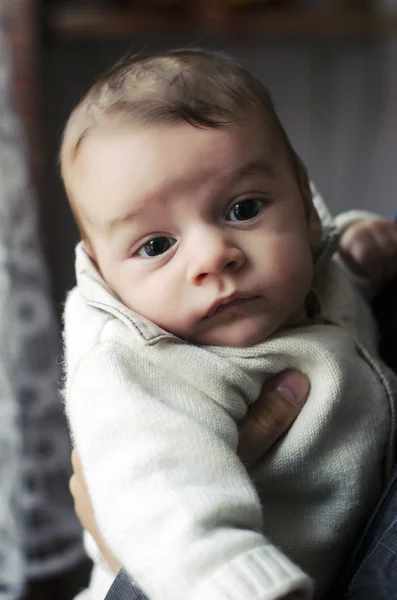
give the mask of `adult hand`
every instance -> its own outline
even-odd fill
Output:
[[[310,384],[307,376],[298,371],[288,370],[268,380],[264,386],[258,399],[249,409],[245,417],[239,424],[239,442],[237,452],[241,460],[246,467],[251,467],[259,460],[292,424],[301,410],[309,394]]]
[[[82,526],[94,539],[103,557],[110,567],[113,572],[117,574],[121,568],[121,565],[108,548],[98,528],[82,467],[80,459],[75,448],[72,452],[72,457],[73,474],[69,483],[69,488],[74,500],[74,508]]]
[[[250,408],[239,426],[239,436],[238,455],[247,468],[255,464],[291,425],[298,415],[307,398],[309,391],[309,381],[307,377],[298,371],[285,371],[281,375],[271,378],[265,385],[257,401]],[[70,480],[70,490],[74,499],[76,513],[84,529],[88,531],[96,542],[103,556],[115,574],[120,570],[121,565],[107,547],[99,531],[95,518],[81,463],[77,451],[73,449],[72,456],[72,462],[74,473]]]
[[[368,278],[375,284],[384,284],[394,279],[397,275],[397,222],[380,217],[376,219],[364,219],[353,224],[344,231],[340,240],[340,252],[348,267],[353,271]]]

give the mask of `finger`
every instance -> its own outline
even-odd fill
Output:
[[[355,263],[366,269],[367,267],[372,265],[376,260],[378,252],[377,244],[372,232],[368,229],[358,230],[355,236],[352,231],[352,237],[346,236],[347,238],[342,245],[343,251],[349,254]]]
[[[394,224],[387,221],[379,221],[370,231],[372,240],[368,245],[364,254],[363,262],[368,275],[374,283],[378,283],[385,282],[393,278],[396,272],[397,258],[397,245],[394,239],[393,230]]]
[[[84,502],[87,497],[87,492],[86,488],[82,484],[80,480],[76,475],[72,475],[69,481],[69,489],[74,501],[76,507],[77,506]]]
[[[77,478],[75,474],[74,474],[70,477],[69,482],[69,489],[74,501],[75,503],[76,501],[77,496],[78,498],[80,485]]]
[[[370,278],[375,283],[389,280],[393,278],[397,271],[397,249],[396,245],[397,239],[397,224],[387,219],[380,219],[361,222],[346,230],[342,237],[340,245],[341,254],[349,268],[359,274]]]
[[[74,501],[74,510],[83,528],[92,533],[95,527],[95,520],[91,503],[87,490],[81,485],[79,478],[74,475],[69,479],[69,488]]]
[[[89,532],[97,544],[102,555],[109,565],[112,570],[116,575],[121,568],[121,565],[111,552],[105,543],[97,525],[91,501],[86,488],[82,487],[80,478],[75,474],[73,474],[69,482],[69,487],[74,500],[75,511],[82,527]],[[73,458],[75,461],[75,456],[78,452],[75,452]]]
[[[76,448],[73,448],[71,455],[71,461],[74,473],[78,473],[83,470],[82,469],[82,468],[79,455]]]
[[[371,255],[371,250],[374,244],[373,239],[368,230],[361,230],[357,231],[352,229],[352,231],[347,230],[340,242],[340,252],[345,262],[350,269],[360,275],[369,276],[372,269],[373,258]]]
[[[74,474],[80,485],[83,490],[88,493],[87,483],[84,475],[83,468],[81,463],[79,454],[76,449],[73,449],[71,456],[71,458]]]
[[[86,523],[84,517],[84,511],[82,508],[82,502],[84,507],[85,499],[85,492],[76,476],[73,474],[69,481],[69,489],[73,499],[75,512],[83,528],[86,528]]]
[[[269,381],[264,388],[258,400],[249,410],[239,427],[239,440],[237,452],[243,463],[248,467],[256,463],[291,425],[298,415],[308,395],[310,387],[308,377],[297,371],[287,371]]]

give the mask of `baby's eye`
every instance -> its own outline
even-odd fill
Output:
[[[232,221],[244,221],[252,219],[257,216],[265,205],[265,200],[260,198],[247,198],[236,203],[228,213],[225,220]]]
[[[155,257],[163,254],[169,250],[177,241],[173,238],[162,236],[150,240],[143,245],[139,248],[136,254],[146,257]]]

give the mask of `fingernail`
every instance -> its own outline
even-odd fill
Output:
[[[297,371],[288,371],[283,374],[280,377],[276,391],[284,397],[287,401],[296,406],[300,406],[305,400],[308,394],[309,388],[309,382],[307,377],[303,374]]]

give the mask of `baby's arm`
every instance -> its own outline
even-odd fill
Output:
[[[255,465],[287,430],[297,417],[304,405],[309,393],[310,385],[307,377],[298,371],[287,370],[280,375],[270,378],[265,384],[258,399],[248,410],[246,415],[238,425],[239,433],[239,440],[237,452],[240,459],[247,468]],[[96,543],[103,557],[114,574],[118,573],[122,566],[106,545],[97,524],[79,455],[76,449],[73,449],[71,457],[73,471],[69,486],[74,502],[75,511],[84,530],[88,531]],[[105,480],[107,474],[102,474]]]
[[[309,579],[261,534],[262,520],[260,503],[246,472],[236,455],[237,431],[234,423],[221,407],[214,407],[214,419],[210,427],[202,418],[196,408],[210,400],[193,388],[189,403],[183,411],[153,395],[147,387],[130,384],[141,370],[149,367],[137,356],[130,358],[131,350],[102,344],[80,367],[68,391],[67,408],[76,445],[79,451],[98,522],[106,542],[119,561],[152,600],[184,599],[197,600],[273,600],[294,592],[302,592],[302,598],[309,598],[311,587]],[[228,440],[223,439],[220,433],[224,428],[228,429]],[[234,443],[230,442],[230,431],[234,431]]]

